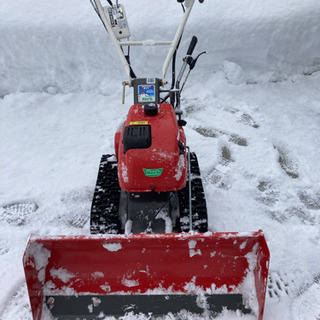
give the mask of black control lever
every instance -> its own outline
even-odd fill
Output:
[[[180,96],[185,84],[192,69],[194,68],[199,57],[206,52],[203,52],[198,55],[195,59],[192,57],[192,54],[198,41],[197,37],[193,36],[190,43],[187,51],[187,55],[183,58],[183,64],[180,71],[178,76],[177,79],[175,87],[176,91],[175,96],[176,94],[176,102],[175,109],[179,110],[180,106]],[[189,66],[189,70],[184,80],[182,87],[180,89],[180,81],[181,81],[187,65]],[[181,116],[179,116],[179,120],[181,120]]]
[[[186,60],[188,60],[187,62],[189,66],[189,70],[186,76],[182,86],[181,88],[181,92],[182,91],[188,78],[191,71],[195,66],[198,59],[201,55],[206,54],[206,51],[201,52],[194,60],[192,57],[188,57],[191,58]]]
[[[189,45],[188,51],[187,52],[187,56],[191,56],[193,52],[198,41],[198,38],[195,36],[193,36]]]
[[[206,54],[206,51],[204,51],[199,54],[198,55],[195,59],[192,58],[188,61],[187,62],[190,68],[191,71],[195,66],[198,59],[201,55]]]

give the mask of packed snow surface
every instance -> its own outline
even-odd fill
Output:
[[[208,51],[199,60],[183,92],[182,107],[187,124],[185,128],[188,145],[198,156],[207,199],[210,231],[251,231],[263,228],[271,254],[269,280],[264,320],[318,320],[320,316],[320,109],[320,0],[217,1],[207,0],[201,5],[196,2],[181,43],[177,62],[178,68],[192,35],[197,35],[200,40],[194,52]],[[132,102],[132,90],[127,88],[125,105],[121,105],[122,81],[127,80],[112,46],[89,1],[42,1],[2,0],[0,8],[0,220],[0,320],[32,320],[22,265],[23,254],[29,235],[89,235],[89,212],[101,154],[113,153],[113,135],[121,124]],[[182,14],[181,6],[172,0],[154,1],[150,10],[148,1],[124,1],[133,40],[171,40],[176,30],[177,17]],[[132,66],[139,77],[160,76],[167,48],[145,46],[131,49]],[[253,319],[226,311],[218,319]],[[38,261],[40,269],[47,256]],[[181,319],[192,319],[185,313]],[[61,269],[56,276],[66,275]],[[174,319],[169,313],[164,319]],[[129,315],[123,318],[128,320],[133,318]]]

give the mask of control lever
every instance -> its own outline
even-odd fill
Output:
[[[191,57],[190,62],[189,64],[188,62],[189,66],[189,70],[184,80],[183,84],[181,88],[181,92],[182,91],[188,78],[191,71],[195,66],[198,59],[201,55],[206,54],[206,51],[201,52],[194,60],[191,56],[190,59]]]
[[[193,36],[189,45],[188,51],[187,52],[187,56],[191,56],[198,41],[198,38],[195,36]]]
[[[179,89],[179,84],[182,78],[186,68],[186,66],[191,64],[193,60],[193,59],[191,56],[193,52],[198,40],[196,36],[193,36],[189,45],[189,47],[187,51],[187,55],[183,59],[183,64],[179,73],[176,84],[176,89]]]
[[[194,60],[191,56],[191,59],[190,60],[189,58],[187,62],[190,68],[189,72],[190,71],[195,67],[195,66],[198,59],[201,55],[206,54],[206,51],[201,52]]]

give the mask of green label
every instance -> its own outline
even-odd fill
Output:
[[[145,175],[149,177],[157,177],[161,176],[163,169],[164,168],[161,168],[157,169],[143,169]]]
[[[143,96],[142,101],[152,101],[155,100],[151,97],[144,97]]]

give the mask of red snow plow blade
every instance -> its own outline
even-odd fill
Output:
[[[40,238],[31,237],[27,246],[23,260],[30,301],[34,320],[46,319],[48,312],[56,319],[103,319],[106,315],[120,316],[130,312],[135,314],[164,315],[170,312],[174,314],[187,311],[193,313],[214,316],[218,314],[224,309],[239,310],[244,314],[256,315],[256,319],[262,320],[263,316],[269,259],[269,251],[263,233],[259,231],[251,233],[216,233],[194,234],[150,234],[91,236],[63,236]]]

